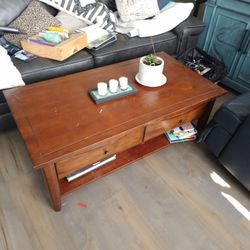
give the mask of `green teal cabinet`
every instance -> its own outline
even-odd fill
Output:
[[[206,25],[204,32],[201,35],[198,42],[198,47],[204,50],[209,54],[221,60],[226,66],[228,72],[226,77],[222,81],[223,84],[239,92],[243,92],[250,91],[250,0],[208,0],[206,4],[203,20]]]

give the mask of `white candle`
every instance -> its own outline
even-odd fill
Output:
[[[123,76],[119,78],[120,89],[124,90],[128,88],[128,78]]]
[[[98,94],[101,96],[103,96],[107,94],[107,83],[103,82],[98,82],[97,85]]]
[[[119,83],[116,79],[112,79],[110,80],[109,81],[109,91],[113,93],[116,93],[118,89],[118,85]]]

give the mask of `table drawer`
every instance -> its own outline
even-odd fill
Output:
[[[144,127],[133,129],[122,133],[103,142],[98,143],[94,146],[87,149],[80,154],[58,162],[56,164],[57,171],[59,180],[67,176],[75,171],[84,167],[90,164],[94,163],[107,157],[126,150],[132,147],[141,143],[143,139]]]
[[[207,105],[203,105],[186,113],[169,119],[168,117],[164,117],[158,120],[154,121],[146,126],[145,136],[144,137],[144,141],[146,141],[158,136],[171,129],[181,125],[181,124],[197,119],[201,116],[204,111]]]

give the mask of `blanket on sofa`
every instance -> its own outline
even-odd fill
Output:
[[[13,87],[21,86],[25,85],[25,84],[22,79],[21,75],[17,68],[15,67],[5,49],[1,46],[0,47],[0,66],[1,64],[0,70],[0,74],[1,78],[0,83],[0,89],[5,89]]]

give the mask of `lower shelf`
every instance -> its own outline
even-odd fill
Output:
[[[135,161],[144,157],[144,156],[159,150],[170,145],[170,144],[164,134],[160,136],[152,139],[142,144],[136,146],[128,150],[121,153],[117,154],[117,159],[97,169],[92,171],[87,174],[82,176],[71,182],[67,182],[66,178],[59,180],[61,196],[71,192],[76,189],[82,186],[94,181],[119,169]]]

